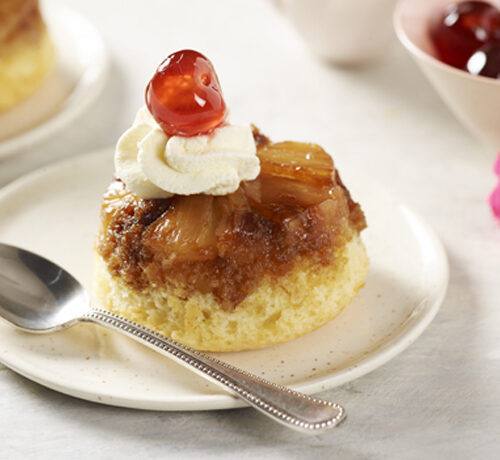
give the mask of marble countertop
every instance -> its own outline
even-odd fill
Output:
[[[103,95],[85,114],[51,140],[10,158],[0,159],[0,185],[4,185],[28,171],[66,157],[113,145],[121,132],[129,125],[143,97],[144,85],[159,62],[173,49],[196,48],[211,57],[218,71],[233,121],[253,121],[273,139],[315,140],[333,154],[338,167],[358,167],[389,187],[397,197],[415,209],[436,229],[448,252],[451,274],[449,290],[440,312],[418,341],[393,360],[373,372],[346,385],[321,393],[322,397],[341,402],[348,409],[349,417],[339,428],[317,437],[303,436],[276,425],[251,409],[204,412],[150,412],[103,406],[65,396],[30,382],[0,365],[0,458],[235,458],[284,458],[409,459],[432,458],[498,458],[500,425],[500,227],[487,207],[486,198],[494,184],[493,157],[456,121],[396,40],[383,61],[368,67],[345,69],[331,67],[312,56],[295,32],[268,1],[225,1],[106,0],[65,0],[67,4],[90,19],[102,33],[111,55],[111,73]]]

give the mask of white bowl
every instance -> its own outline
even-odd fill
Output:
[[[290,21],[309,46],[312,51],[331,62],[343,65],[353,65],[362,64],[375,60],[387,52],[393,39],[393,33],[391,25],[391,16],[396,0],[274,0],[275,4]]]
[[[437,59],[428,32],[430,21],[450,4],[457,2],[453,0],[399,0],[394,13],[394,26],[399,39],[418,64],[450,109],[465,126],[491,149],[492,153],[500,150],[500,80],[473,75],[445,64]],[[498,6],[499,1],[489,1]]]

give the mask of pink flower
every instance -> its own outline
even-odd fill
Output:
[[[499,183],[496,187],[491,194],[489,198],[489,202],[494,215],[499,219],[500,219],[500,181]]]
[[[500,153],[494,165],[494,173],[498,176],[499,180],[497,185],[491,194],[489,198],[489,202],[494,215],[500,220]]]

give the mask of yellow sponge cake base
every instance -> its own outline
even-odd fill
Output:
[[[52,68],[54,60],[54,49],[48,33],[44,30],[35,42],[30,36],[24,41],[22,36],[12,44],[6,50],[4,45],[0,46],[0,113],[9,109],[21,102],[37,90],[43,82]]]
[[[335,265],[324,266],[314,263],[305,256],[299,259],[292,270],[278,279],[267,278],[232,311],[223,310],[211,294],[195,293],[186,298],[185,290],[175,286],[149,288],[140,292],[132,289],[118,277],[111,275],[103,259],[96,254],[95,271],[95,295],[98,306],[120,314],[195,349],[210,351],[235,351],[265,347],[288,341],[315,330],[334,318],[351,302],[358,291],[364,285],[368,264],[368,259],[365,248],[359,236],[355,237],[337,252]]]

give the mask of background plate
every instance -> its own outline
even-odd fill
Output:
[[[318,392],[352,380],[378,367],[399,353],[417,338],[434,317],[443,299],[448,281],[448,266],[443,247],[431,229],[415,214],[370,180],[344,170],[343,179],[365,211],[369,227],[363,234],[371,262],[366,285],[351,305],[333,321],[316,331],[288,343],[256,351],[214,354],[220,358],[263,377],[308,393]],[[243,403],[175,363],[124,337],[96,326],[82,324],[68,330],[48,335],[32,335],[17,331],[4,322],[0,322],[0,361],[21,374],[50,388],[88,400],[126,407],[162,410],[220,409],[241,406]],[[64,266],[90,289],[92,277],[93,240],[98,224],[101,197],[113,174],[112,150],[108,150],[64,161],[21,178],[0,192],[0,240],[35,251]]]
[[[54,68],[42,85],[33,95],[19,105],[0,115],[0,157],[20,151],[49,137],[64,127],[85,110],[96,98],[103,88],[108,69],[106,53],[102,40],[96,29],[83,17],[65,6],[60,0],[45,0],[41,3],[43,15],[56,50],[56,60]]]

